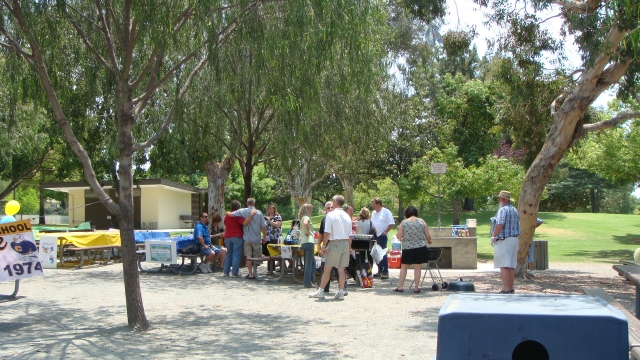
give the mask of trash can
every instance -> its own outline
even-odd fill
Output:
[[[534,240],[533,243],[534,249],[533,254],[534,252],[534,266],[535,270],[546,270],[549,268],[548,257],[548,241],[544,240]]]

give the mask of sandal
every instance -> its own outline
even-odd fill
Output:
[[[255,276],[252,276],[248,275],[244,277],[247,279],[255,279]]]
[[[422,291],[419,289],[412,291],[415,293],[419,293]]]
[[[404,290],[405,289],[400,289],[396,288],[391,291],[396,292],[403,292]]]

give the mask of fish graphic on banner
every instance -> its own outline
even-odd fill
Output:
[[[38,252],[29,220],[24,220],[13,222],[0,224],[0,282],[19,280],[36,276],[44,276],[42,265],[38,257]]]

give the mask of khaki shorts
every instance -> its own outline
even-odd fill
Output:
[[[325,267],[349,267],[349,249],[348,240],[331,240],[328,244],[326,251],[325,260]]]
[[[244,255],[247,257],[262,257],[262,244],[260,243],[250,243],[246,241],[244,243]]]
[[[494,268],[517,268],[517,255],[519,247],[519,241],[517,237],[510,237],[503,240],[497,241],[494,247]]]

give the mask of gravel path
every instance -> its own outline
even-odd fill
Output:
[[[127,327],[121,264],[72,269],[46,270],[46,278],[29,279],[22,282],[17,301],[0,301],[0,359],[126,359],[146,357],[158,359],[209,358],[261,359],[274,358],[306,358],[431,359],[435,356],[438,313],[447,296],[447,292],[430,290],[431,281],[426,281],[420,295],[409,292],[397,294],[390,291],[397,286],[398,270],[391,270],[391,280],[375,281],[373,289],[358,289],[351,287],[345,301],[309,299],[307,295],[310,291],[288,279],[276,284],[222,277],[222,274],[183,276],[168,274],[141,274],[141,282],[145,311],[153,327],[147,332],[132,332]],[[580,294],[581,286],[598,286],[607,290],[630,311],[634,312],[634,288],[606,264],[551,263],[551,270],[537,272],[535,279],[516,279],[516,293]],[[499,276],[490,263],[479,263],[479,270],[471,271],[442,270],[446,282],[461,277],[474,283],[477,291],[495,293],[501,289]],[[1,283],[0,293],[10,293],[14,287],[12,283]],[[410,271],[407,290],[412,279]]]

